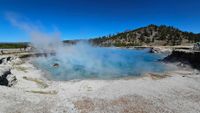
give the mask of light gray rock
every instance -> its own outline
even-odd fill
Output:
[[[16,84],[17,83],[17,79],[15,75],[11,74],[9,74],[9,76],[8,74],[6,78],[8,81],[8,85],[6,85],[10,87]]]
[[[16,75],[15,77],[11,72],[11,71],[10,67],[2,66],[0,66],[0,85],[9,86],[10,87],[17,83]]]
[[[195,43],[193,47],[193,51],[194,50],[200,51],[200,42],[196,43]]]
[[[19,65],[23,63],[23,61],[19,58],[14,58],[11,62],[12,65]]]
[[[153,47],[151,48],[150,49],[150,53],[163,53],[170,54],[172,51],[172,49],[168,48],[157,47]]]

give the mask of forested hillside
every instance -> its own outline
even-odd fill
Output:
[[[173,27],[169,26],[161,25],[162,26],[150,25],[149,26],[140,28],[138,29],[127,31],[120,33],[112,35],[106,36],[101,37],[92,39],[89,41],[91,42],[95,45],[104,46],[135,46],[154,45],[158,45],[163,46],[170,45],[168,46],[179,45],[183,45],[200,41],[200,34],[195,34],[191,32],[185,32]]]

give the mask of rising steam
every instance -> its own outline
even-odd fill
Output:
[[[36,26],[32,24],[25,18],[19,16],[12,13],[7,13],[6,18],[15,26],[21,29],[26,32],[30,36],[32,45],[36,48],[37,52],[43,52],[48,53],[53,51],[56,56],[42,57],[36,59],[35,64],[45,70],[46,70],[52,74],[52,78],[60,80],[78,79],[87,78],[96,78],[94,77],[103,78],[108,78],[125,76],[132,75],[136,75],[152,71],[162,71],[164,66],[159,63],[155,62],[160,57],[150,54],[146,54],[146,50],[142,51],[132,50],[111,49],[98,47],[94,47],[86,42],[81,42],[75,45],[67,45],[62,43],[59,32],[55,32],[52,34],[44,33],[41,29],[41,25]],[[53,67],[52,64],[58,64],[60,67]]]

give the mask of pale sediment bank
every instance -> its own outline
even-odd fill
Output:
[[[161,113],[165,112],[174,113],[196,113],[200,112],[200,74],[198,70],[192,69],[184,69],[178,71],[168,72],[164,73],[160,75],[156,74],[146,74],[146,76],[137,79],[133,78],[126,78],[115,80],[85,80],[59,81],[54,81],[48,80],[43,76],[43,72],[32,65],[29,59],[24,60],[16,58],[13,59],[0,65],[11,67],[11,72],[17,79],[17,83],[11,87],[0,86],[0,106],[0,113],[95,113],[100,113],[104,112],[115,113]]]

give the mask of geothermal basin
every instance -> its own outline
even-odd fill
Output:
[[[131,49],[113,48],[95,47],[85,44],[78,44],[80,45],[75,45],[59,49],[54,56],[40,57],[33,60],[33,64],[37,67],[46,72],[49,73],[47,77],[54,80],[62,80],[85,79],[112,79],[124,77],[136,77],[144,75],[146,73],[162,73],[166,71],[172,70],[172,67],[168,66],[167,64],[163,63],[159,60],[164,58],[167,55],[163,54],[159,54],[149,53],[149,49]]]

